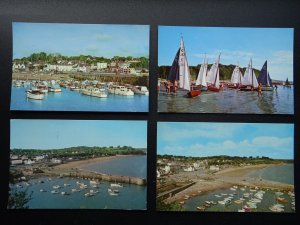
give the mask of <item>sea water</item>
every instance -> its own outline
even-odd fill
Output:
[[[287,165],[282,165],[267,167],[263,169],[260,169],[250,173],[249,176],[252,177],[256,177],[261,178],[267,180],[279,182],[289,184],[294,184],[294,165],[292,164],[285,164]]]
[[[119,196],[113,196],[109,195],[108,190],[110,183],[106,181],[101,181],[98,188],[92,188],[87,180],[64,177],[65,178],[57,178],[41,177],[41,178],[30,180],[28,181],[29,185],[25,182],[17,183],[22,186],[18,188],[16,183],[13,188],[16,188],[20,190],[26,190],[28,194],[32,193],[32,198],[28,204],[29,208],[52,209],[64,208],[67,209],[77,209],[81,208],[94,209],[114,209],[137,210],[146,210],[147,187],[131,184],[124,183],[122,188],[118,188],[119,192]],[[144,156],[127,156],[118,158],[104,162],[94,163],[86,166],[86,169],[92,170],[98,172],[116,175],[133,176],[143,178],[147,178],[147,157],[143,155]],[[89,187],[78,192],[72,192],[71,189],[79,189],[77,181],[85,184]],[[83,195],[91,190],[100,191],[95,196],[87,197]],[[53,186],[60,185],[59,194],[52,194]],[[69,195],[62,195],[61,192],[66,192],[71,194]],[[40,192],[41,189],[46,190],[46,192]],[[64,186],[64,184],[68,184],[71,186]]]
[[[193,113],[234,113],[267,114],[294,114],[294,87],[288,88],[279,85],[278,88],[273,91],[263,91],[259,97],[256,91],[253,92],[241,91],[234,89],[228,89],[218,92],[203,92],[198,96],[194,98],[189,98],[185,97],[186,93],[182,91],[177,93],[176,95],[172,94],[168,95],[162,90],[158,95],[158,112],[170,112]]]
[[[46,94],[43,100],[36,100],[27,98],[25,91],[29,89],[25,87],[12,87],[11,104],[11,110],[21,110],[60,111],[88,111],[121,112],[148,112],[148,103],[149,99],[148,96],[135,94],[134,96],[124,96],[109,94],[107,98],[101,98],[90,96],[84,95],[77,91],[72,91],[65,88],[61,88],[62,92],[57,93],[49,92]]]
[[[147,176],[147,156],[143,155],[144,156],[129,156],[116,158],[108,161],[98,163],[94,163],[81,167],[84,169],[91,171],[107,174],[113,175],[130,176],[135,177],[146,178]]]
[[[101,181],[98,188],[92,188],[90,185],[88,180],[69,178],[54,178],[50,179],[47,177],[42,177],[28,181],[29,185],[24,182],[17,183],[22,186],[17,188],[15,184],[14,188],[18,190],[26,190],[27,194],[31,194],[31,199],[28,204],[29,209],[113,209],[136,210],[146,210],[146,204],[147,190],[146,186],[141,186],[129,184],[124,184],[124,187],[118,188],[119,192],[119,196],[113,196],[109,195],[108,190],[110,183],[105,181]],[[79,185],[76,183],[77,181],[86,184],[89,188],[80,190],[80,192],[72,192],[72,189],[79,189]],[[98,191],[100,192],[90,197],[83,195],[91,190]],[[52,194],[53,186],[60,185],[59,194]],[[62,195],[61,192],[66,192],[71,195]],[[47,192],[40,192],[41,189],[45,190]],[[71,186],[64,186],[65,183]]]
[[[235,192],[229,189],[219,190],[211,192],[205,195],[196,196],[191,198],[187,200],[183,206],[184,211],[198,211],[196,207],[203,205],[207,201],[213,201],[217,203],[216,205],[213,205],[205,209],[205,211],[222,212],[236,212],[240,209],[242,209],[243,205],[234,203],[235,200],[242,198],[244,193],[251,193],[249,188],[246,188],[243,192],[239,187]],[[273,205],[277,203],[275,198],[277,197],[276,192],[269,190],[265,190],[265,194],[263,196],[261,203],[257,203],[257,209],[253,210],[255,212],[273,212],[269,208]],[[282,193],[284,194],[279,197],[284,197],[289,202],[284,205],[284,212],[296,212],[292,208],[292,202],[294,201],[291,196],[286,193]],[[221,201],[225,198],[229,197],[229,194],[234,194],[233,196],[232,203],[227,205],[222,205],[217,202]],[[250,199],[246,198],[244,205]],[[216,197],[215,195],[220,196],[222,197]],[[227,194],[226,196],[221,194]],[[253,196],[256,193],[254,192]]]
[[[249,188],[246,188],[244,191],[239,188],[235,192],[229,189],[219,190],[211,192],[207,194],[194,197],[187,200],[183,206],[183,209],[187,211],[197,211],[197,206],[201,206],[207,201],[213,201],[217,202],[229,196],[229,194],[233,194],[232,204],[225,206],[217,203],[217,204],[207,208],[205,211],[213,211],[236,212],[242,208],[242,204],[237,204],[233,202],[242,197],[244,193],[251,193]],[[288,184],[294,184],[294,169],[293,164],[285,164],[287,165],[273,166],[264,168],[250,173],[249,176],[252,177],[262,178],[268,180],[275,181]],[[276,192],[271,190],[264,190],[263,200],[257,204],[256,212],[272,212],[269,208],[276,203]],[[291,196],[285,193],[281,196],[288,200],[288,203],[284,204],[284,212],[296,212],[292,209],[292,205],[291,203],[295,201]],[[214,195],[219,195],[223,197],[217,197]],[[222,196],[222,194],[227,194],[226,196]],[[245,202],[249,200],[247,198]]]

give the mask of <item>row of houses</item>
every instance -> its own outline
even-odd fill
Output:
[[[99,71],[115,73],[135,74],[139,74],[143,72],[149,72],[148,68],[134,68],[130,67],[131,62],[110,62],[112,63],[99,62],[94,64],[88,65],[84,63],[75,63],[71,61],[67,62],[60,61],[56,63],[42,63],[44,62],[34,63],[34,64],[30,62],[27,64],[19,62],[13,62],[13,72],[20,71],[29,71],[30,69],[47,72],[80,72],[85,73],[93,71]]]
[[[14,155],[12,154],[10,157],[10,162],[12,166],[21,165],[30,165],[42,162],[46,160],[52,163],[57,164],[61,164],[63,160],[55,158],[48,159],[48,155],[42,155],[36,156],[32,159],[30,159],[26,156],[22,156]]]

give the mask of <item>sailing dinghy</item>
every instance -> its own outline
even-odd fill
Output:
[[[220,91],[219,71],[219,67],[220,57],[221,54],[220,53],[216,61],[212,66],[209,71],[207,76],[206,79],[208,85],[208,89],[209,91],[218,92]]]
[[[203,64],[201,66],[197,77],[196,84],[201,90],[202,91],[206,91],[208,90],[207,85],[206,79],[208,68],[208,63],[206,59],[206,58],[205,56]]]
[[[231,78],[230,84],[228,84],[228,88],[236,89],[240,87],[242,85],[242,81],[243,77],[241,72],[239,68],[239,65],[236,65],[235,69],[233,71]]]
[[[258,82],[254,71],[252,67],[252,58],[251,58],[247,68],[244,74],[244,76],[242,80],[242,88],[241,86],[239,90],[242,91],[252,91],[257,90],[258,86]]]
[[[177,83],[178,81],[179,83],[179,88],[188,91],[187,96],[188,97],[195,97],[201,94],[201,90],[193,90],[192,86],[191,85],[191,80],[188,63],[184,44],[183,37],[181,37],[180,47],[176,54],[169,74],[168,79],[173,85],[173,92],[176,93]]]
[[[273,87],[271,78],[270,77],[269,73],[267,69],[267,60],[266,60],[263,66],[257,79],[258,81],[262,86],[262,91],[273,91]]]

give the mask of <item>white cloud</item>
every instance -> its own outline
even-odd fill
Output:
[[[265,136],[263,137],[256,137],[252,140],[243,140],[239,142],[235,142],[231,140],[226,140],[222,142],[209,142],[206,144],[195,143],[188,146],[182,146],[178,145],[170,146],[165,146],[160,153],[167,154],[181,155],[192,156],[213,156],[218,155],[241,156],[265,156],[273,158],[293,158],[293,138],[289,137],[284,138],[272,137]]]
[[[276,148],[285,147],[291,145],[293,140],[291,137],[285,138],[272,137],[266,136],[260,136],[262,137],[257,137],[252,140],[252,144],[256,146],[265,147],[271,147]]]

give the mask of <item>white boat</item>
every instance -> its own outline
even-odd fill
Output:
[[[107,98],[107,93],[105,89],[103,88],[87,87],[89,88],[83,89],[81,91],[82,94],[91,96],[96,97],[103,98]]]
[[[45,95],[42,92],[38,91],[28,90],[30,91],[26,91],[26,94],[27,98],[37,100],[43,100]]]
[[[56,190],[52,190],[51,193],[54,194],[58,194],[60,192]]]
[[[130,89],[124,86],[116,86],[114,92],[114,94],[126,96],[133,96],[134,94],[134,92]]]
[[[204,61],[200,68],[196,81],[196,85],[201,87],[201,91],[206,91],[207,89],[207,85],[206,78],[208,70],[208,63],[206,59],[206,58],[205,56]]]
[[[109,195],[114,196],[118,196],[119,192],[114,190],[115,189],[112,189],[108,188],[108,191]]]
[[[52,187],[54,188],[52,189],[57,189],[62,188],[58,185],[56,185]]]
[[[122,187],[124,186],[119,183],[111,183],[110,186],[113,187]]]
[[[233,71],[231,78],[230,84],[228,86],[229,88],[233,88],[235,89],[239,87],[241,84],[242,86],[242,81],[243,77],[241,72],[239,68],[239,64],[238,66],[237,64]]]
[[[48,87],[48,91],[56,93],[58,93],[62,91],[59,85],[57,85],[55,81],[51,81],[51,85]]]
[[[135,94],[139,94],[148,96],[149,94],[148,88],[145,86],[134,86],[132,89],[132,90]]]
[[[251,58],[247,68],[246,68],[242,81],[242,88],[241,86],[239,90],[244,91],[252,91],[256,90],[258,86],[258,82],[254,71],[252,67],[252,58]]]
[[[277,204],[275,204],[270,207],[268,208],[273,212],[283,212],[284,210],[285,209]]]
[[[40,192],[48,192],[46,190],[42,189],[40,189]]]
[[[219,71],[220,55],[221,55],[220,53],[217,59],[213,65],[211,67],[207,75],[206,79],[209,91],[218,92],[220,91]]]

